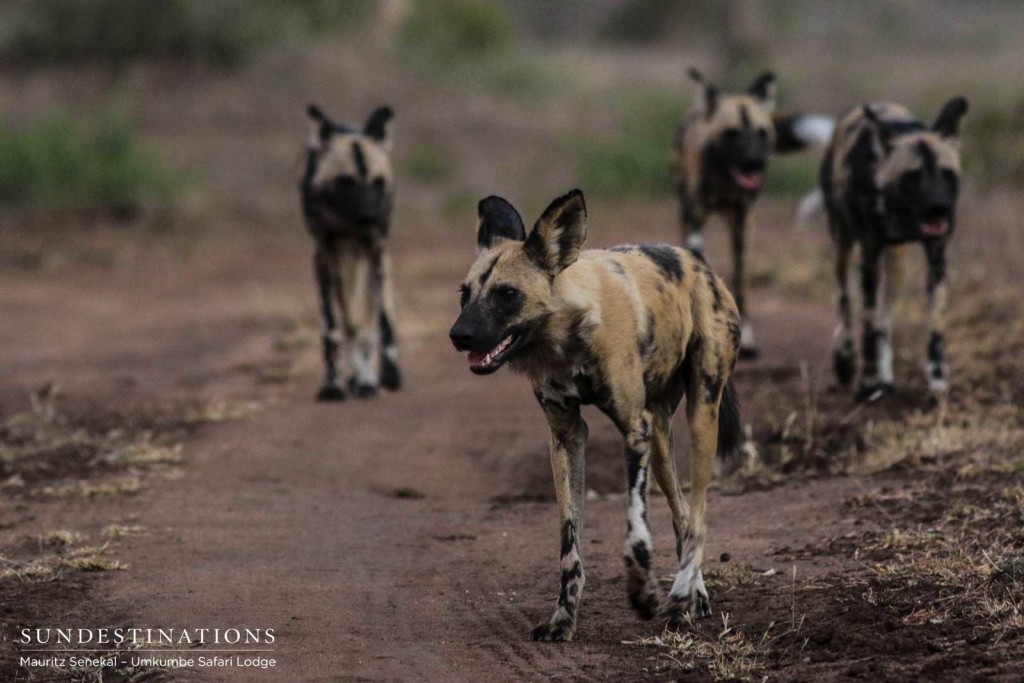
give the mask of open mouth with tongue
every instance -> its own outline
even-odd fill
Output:
[[[740,189],[751,192],[760,190],[763,184],[764,176],[763,169],[759,168],[734,166],[731,171],[732,179]]]
[[[492,373],[501,367],[513,352],[518,348],[521,336],[514,332],[507,336],[493,348],[485,352],[472,351],[467,355],[470,369],[474,374],[483,375]]]
[[[937,237],[945,235],[949,229],[949,221],[945,219],[937,219],[930,221],[923,221],[920,225],[920,229],[923,235],[933,237]]]

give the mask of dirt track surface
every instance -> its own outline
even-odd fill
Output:
[[[104,614],[118,614],[129,624],[275,628],[278,667],[262,674],[265,680],[551,678],[629,679],[671,674],[670,662],[655,650],[622,643],[659,634],[661,624],[639,622],[626,605],[620,554],[624,532],[623,463],[618,436],[604,417],[592,413],[587,486],[597,494],[587,505],[584,544],[588,582],[576,644],[553,645],[528,642],[529,628],[547,616],[557,592],[557,523],[547,465],[545,424],[524,380],[505,372],[486,378],[473,377],[447,341],[444,326],[455,310],[455,285],[473,253],[452,241],[442,245],[435,235],[409,239],[398,248],[398,262],[424,275],[417,295],[426,308],[411,312],[405,354],[406,388],[370,401],[320,405],[312,400],[319,377],[314,327],[304,331],[309,343],[289,357],[297,375],[284,386],[253,384],[254,370],[276,361],[284,309],[301,316],[313,308],[306,242],[298,236],[279,242],[213,240],[204,246],[202,260],[181,265],[177,258],[154,254],[113,272],[87,269],[55,282],[18,274],[3,274],[4,348],[21,350],[5,364],[4,403],[14,409],[29,390],[60,376],[69,412],[138,407],[198,397],[253,397],[263,405],[254,415],[205,426],[184,444],[188,458],[180,480],[150,480],[141,495],[121,502],[59,502],[40,507],[6,500],[1,509],[19,520],[18,533],[70,525],[87,530],[127,515],[148,531],[122,544],[131,570],[103,576],[90,593]],[[863,486],[852,478],[800,482],[740,495],[711,494],[708,567],[727,551],[733,563],[805,578],[837,567],[834,556],[783,562],[771,554],[781,548],[801,548],[852,529],[839,504]],[[750,377],[793,376],[800,360],[823,358],[830,334],[825,312],[758,294],[764,359],[739,371],[741,397]],[[657,572],[671,577],[673,544],[667,505],[652,493]],[[768,621],[788,618],[788,578],[779,578],[757,603]],[[208,670],[174,675],[232,681],[259,678],[259,671]],[[712,596],[715,609],[743,613],[744,601],[728,594]]]

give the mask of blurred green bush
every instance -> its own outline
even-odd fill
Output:
[[[511,48],[515,41],[516,27],[504,6],[498,3],[487,3],[476,0],[432,0],[425,2],[416,2],[402,26],[399,36],[399,49],[408,58],[418,61],[424,60],[434,65],[452,64],[457,62],[494,56]]]
[[[684,109],[684,98],[677,93],[665,90],[616,91],[609,95],[609,105],[617,111],[620,122],[618,128],[598,135],[592,133],[577,138],[572,144],[577,156],[577,171],[580,184],[590,194],[612,198],[634,195],[656,196],[669,194],[672,190],[670,176],[671,146]]]
[[[31,209],[68,208],[108,211],[117,218],[128,218],[138,213],[145,203],[169,204],[183,187],[183,178],[165,168],[152,152],[138,143],[133,129],[125,117],[110,112],[104,115],[94,130],[88,130],[76,119],[64,110],[52,110],[31,124],[16,130],[6,126],[0,129],[0,202]]]
[[[315,33],[349,25],[367,15],[373,0],[347,0],[343,3],[324,0],[107,0],[8,0],[0,9],[0,60],[23,64],[97,62],[115,66],[138,60],[194,61],[225,67],[239,66],[282,40],[307,33]]]

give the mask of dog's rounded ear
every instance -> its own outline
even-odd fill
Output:
[[[959,136],[959,132],[960,122],[962,118],[968,111],[968,102],[966,98],[962,96],[957,96],[950,100],[944,105],[932,127],[932,129],[944,138],[950,138]]]
[[[372,112],[365,125],[363,130],[364,134],[379,143],[387,149],[390,149],[391,143],[391,138],[389,130],[389,123],[394,115],[393,109],[389,106],[381,106]]]
[[[554,200],[540,217],[527,237],[524,248],[530,258],[553,277],[572,265],[577,260],[586,236],[586,225],[587,213],[583,194],[578,188]]]
[[[762,104],[769,113],[773,110],[775,105],[776,85],[776,78],[773,72],[769,71],[763,71],[751,84],[748,88],[748,93],[753,96],[761,100]]]
[[[525,227],[520,215],[510,203],[501,197],[489,196],[478,203],[477,244],[478,252],[488,249],[503,241],[522,241],[526,239]]]
[[[319,106],[311,103],[307,107],[306,111],[309,124],[309,137],[306,145],[312,150],[321,150],[326,140],[330,137],[332,130],[332,123]]]
[[[706,81],[702,73],[694,67],[690,67],[687,72],[688,76],[701,87],[701,93],[698,98],[698,106],[704,110],[707,118],[711,118],[714,114],[717,107],[719,94],[717,88],[712,84]]]

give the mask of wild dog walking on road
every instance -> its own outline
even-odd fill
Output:
[[[857,396],[863,401],[893,388],[892,309],[900,278],[899,245],[916,242],[923,246],[928,266],[927,284],[929,337],[925,366],[929,388],[938,395],[948,390],[948,366],[945,349],[946,247],[955,230],[955,212],[960,180],[959,125],[968,108],[966,99],[958,96],[945,104],[931,128],[916,118],[902,104],[874,103],[855,108],[841,119],[821,166],[820,184],[836,250],[835,270],[840,290],[839,304],[840,328],[834,351],[834,369],[839,382],[848,386],[856,374],[851,305],[848,288],[848,266],[853,244],[860,246],[863,311],[861,382]],[[878,305],[879,265],[884,258],[884,296]]]
[[[741,316],[741,358],[753,358],[757,353],[746,298],[746,244],[753,227],[752,206],[762,190],[769,156],[772,152],[789,152],[801,149],[812,143],[826,145],[832,132],[832,121],[826,117],[807,115],[773,116],[775,93],[775,76],[770,72],[762,73],[743,94],[723,94],[694,68],[688,73],[701,87],[701,95],[696,106],[686,115],[677,133],[673,148],[673,179],[680,201],[684,244],[697,252],[704,249],[703,226],[709,216],[719,213],[728,223],[731,237],[733,264],[732,288]]]
[[[662,613],[670,625],[679,626],[687,617],[711,614],[700,566],[704,550],[706,496],[716,454],[730,458],[740,442],[739,408],[729,379],[739,352],[739,315],[731,294],[698,254],[667,245],[643,245],[581,251],[586,235],[586,209],[582,192],[575,190],[553,201],[527,235],[519,214],[506,200],[491,196],[479,202],[478,255],[461,288],[462,310],[449,335],[456,349],[468,352],[470,371],[484,376],[506,364],[529,378],[550,427],[550,453],[561,525],[561,584],[554,615],[531,632],[533,640],[570,640],[575,632],[584,582],[581,541],[584,499],[584,452],[588,431],[579,406],[594,404],[611,419],[624,437],[629,497],[624,558],[630,604],[644,619],[658,613],[659,589],[651,565],[651,535],[647,520],[648,467],[652,469],[672,511],[679,568]],[[692,509],[684,500],[677,477],[671,419],[684,394],[692,441]]]
[[[394,195],[394,179],[390,161],[391,137],[387,129],[393,113],[389,106],[376,109],[361,129],[332,121],[314,104],[307,111],[311,126],[304,173],[300,188],[305,222],[316,243],[314,263],[324,328],[322,342],[326,376],[316,399],[328,401],[345,399],[345,386],[359,398],[372,397],[380,386],[394,391],[400,387],[401,377],[397,362],[392,286],[387,241]],[[339,351],[343,350],[347,358],[348,382],[339,380]]]

